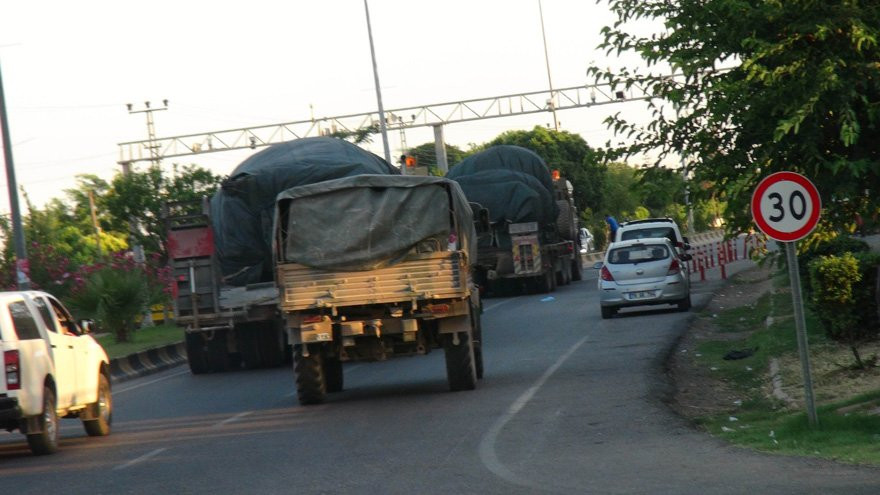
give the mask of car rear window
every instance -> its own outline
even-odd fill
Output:
[[[657,227],[653,228],[626,230],[621,233],[621,240],[629,240],[651,238],[666,238],[675,243],[677,241],[674,229],[669,227]]]
[[[18,336],[19,340],[24,340],[41,339],[38,329],[37,324],[23,300],[9,303],[8,307],[16,333]]]
[[[661,260],[669,258],[669,251],[665,245],[644,245],[639,244],[635,245],[613,249],[608,256],[608,262],[611,264],[620,264],[637,263]]]

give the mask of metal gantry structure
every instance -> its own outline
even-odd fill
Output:
[[[606,105],[652,98],[648,85],[636,83],[625,89],[609,84],[584,85],[436,104],[398,108],[384,111],[388,130],[402,131],[419,127],[434,127],[436,136],[439,127],[442,136],[442,126],[456,123]],[[340,133],[353,133],[361,129],[373,127],[379,122],[379,113],[374,111],[339,116],[316,118],[273,124],[134,141],[119,143],[119,163],[123,165],[138,162],[235,150],[254,149],[294,139]],[[680,77],[674,74],[666,77],[675,78]]]

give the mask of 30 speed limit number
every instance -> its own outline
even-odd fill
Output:
[[[792,172],[777,172],[763,179],[753,193],[751,201],[752,215],[757,226],[769,237],[778,241],[791,242],[801,239],[810,233],[818,222],[821,205],[821,201],[817,189],[805,176]]]

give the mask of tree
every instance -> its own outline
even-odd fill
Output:
[[[139,228],[131,234],[136,242],[143,246],[146,253],[157,253],[164,260],[167,256],[165,227],[162,218],[162,206],[169,201],[186,201],[197,200],[213,194],[219,186],[221,177],[195,165],[181,166],[173,165],[171,177],[166,177],[160,167],[151,166],[142,172],[134,171],[128,174],[119,173],[113,178],[110,188],[100,203],[111,213],[110,229],[129,231],[129,221],[134,220]]]
[[[598,153],[590,147],[581,136],[564,131],[556,131],[537,126],[530,131],[507,131],[484,145],[482,149],[497,145],[516,145],[532,150],[545,160],[551,169],[558,169],[563,176],[573,184],[575,203],[580,212],[588,208],[599,211],[603,205],[603,189],[606,170]]]
[[[418,165],[427,167],[430,173],[440,173],[437,169],[437,158],[434,142],[428,142],[410,149],[408,153],[416,158]],[[459,148],[453,145],[445,144],[447,159],[447,165],[450,167],[465,159],[466,153]]]
[[[880,92],[880,49],[880,9],[877,1],[807,0],[745,2],[737,0],[610,0],[609,5],[619,20],[612,26],[603,28],[604,40],[600,46],[610,53],[634,52],[646,62],[649,70],[624,70],[621,74],[593,67],[589,70],[599,82],[609,82],[621,90],[638,83],[655,96],[648,104],[653,119],[646,125],[637,125],[615,114],[606,122],[618,135],[631,136],[631,144],[612,150],[613,156],[630,156],[650,151],[658,152],[656,166],[669,155],[686,156],[695,181],[712,183],[713,190],[694,189],[697,198],[713,196],[729,203],[724,213],[731,230],[744,230],[751,225],[749,197],[761,178],[778,170],[800,171],[815,182],[821,193],[826,216],[843,230],[857,211],[868,218],[877,214],[880,185]],[[628,21],[659,20],[665,29],[648,37],[626,32]],[[668,64],[683,76],[671,78],[662,68]]]

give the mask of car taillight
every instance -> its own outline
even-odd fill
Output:
[[[678,259],[673,258],[672,262],[667,273],[667,275],[674,275],[678,274],[681,270],[681,267],[679,263]]]
[[[603,266],[600,271],[600,276],[602,280],[607,281],[614,281],[614,279],[610,272],[606,266]]]
[[[19,390],[21,385],[20,380],[20,367],[19,350],[9,350],[4,352],[4,365],[6,380],[6,386],[7,390]]]

